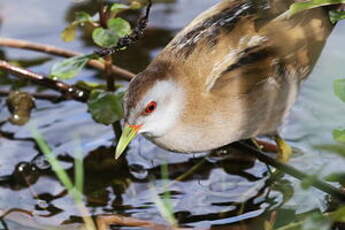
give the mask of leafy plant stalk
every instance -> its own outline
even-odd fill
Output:
[[[111,92],[115,92],[116,88],[115,87],[115,79],[113,74],[112,73],[112,67],[113,63],[111,54],[110,54],[104,57],[105,64],[104,75],[105,80],[106,78],[107,90]],[[99,0],[100,7],[99,10],[100,20],[100,24],[104,29],[108,29],[108,27],[107,23],[111,15],[110,14],[109,8],[104,4],[104,0]],[[114,121],[116,122],[112,123],[112,127],[114,134],[116,138],[120,137],[122,131],[120,123],[118,121]]]

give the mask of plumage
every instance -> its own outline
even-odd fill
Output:
[[[138,74],[130,83],[125,99],[125,120],[128,125],[141,125],[137,132],[143,134],[155,143],[170,150],[181,152],[197,152],[209,150],[246,138],[275,133],[296,99],[301,82],[308,76],[319,56],[332,27],[325,9],[319,8],[300,13],[291,17],[283,14],[294,1],[290,0],[223,0],[197,17],[171,41],[142,73]],[[149,101],[157,101],[157,109],[152,114],[143,116],[141,112]],[[165,89],[157,92],[157,85],[165,85]],[[170,116],[166,111],[173,107]],[[164,131],[160,130],[159,126],[164,126]],[[152,129],[149,124],[156,123]],[[152,92],[154,87],[156,91],[153,96]],[[150,116],[156,116],[154,121]]]

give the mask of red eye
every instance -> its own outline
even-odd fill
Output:
[[[157,103],[154,101],[150,101],[152,102],[148,103],[143,113],[144,115],[148,115],[155,111],[156,107],[157,107]]]

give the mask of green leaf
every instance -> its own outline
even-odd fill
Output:
[[[293,15],[302,11],[318,7],[330,5],[337,4],[345,3],[345,0],[308,0],[310,1],[298,2],[291,5],[289,11],[290,15]]]
[[[116,45],[119,39],[130,33],[131,33],[131,28],[129,23],[125,20],[121,18],[113,18],[107,21],[107,25],[108,29],[100,28],[95,29],[92,34],[93,41],[99,46],[106,48],[112,47]]]
[[[137,10],[143,7],[143,3],[142,3],[139,1],[132,1],[131,4],[130,8],[133,10]]]
[[[333,173],[329,175],[324,178],[326,181],[333,182],[339,182],[341,184],[345,184],[345,172],[335,172],[337,173]]]
[[[110,29],[108,29],[98,28],[94,30],[92,34],[93,41],[99,46],[106,48],[108,48],[116,45],[119,39],[119,37],[116,32]]]
[[[93,21],[91,15],[90,15],[87,13],[83,11],[79,11],[81,12],[76,12],[75,15],[75,20],[74,22],[80,23],[91,22]]]
[[[107,24],[108,28],[117,33],[117,34],[120,38],[125,36],[131,33],[131,27],[129,23],[125,20],[121,18],[114,18],[109,20],[108,19]]]
[[[60,36],[62,40],[66,42],[70,42],[74,40],[76,36],[76,32],[78,25],[82,24],[86,22],[91,22],[93,21],[91,16],[87,13],[82,11],[78,12],[76,12],[75,16],[75,20],[70,24],[61,32]]]
[[[72,23],[63,30],[60,35],[61,39],[65,42],[70,42],[74,40],[76,36],[76,32],[77,26],[76,24]]]
[[[332,23],[334,24],[339,21],[342,20],[344,20],[345,18],[345,12],[343,11],[335,11],[333,10],[329,12],[329,16]]]
[[[344,103],[345,101],[345,79],[339,79],[334,81],[334,87],[335,95],[340,98]]]
[[[328,214],[328,215],[333,221],[338,222],[345,222],[345,207],[342,207],[337,210],[333,212],[329,213]]]
[[[88,109],[92,116],[95,121],[107,125],[112,124],[119,120],[123,117],[122,105],[122,101],[123,93],[115,93],[102,90],[92,90],[88,103]]]
[[[308,216],[305,221],[302,227],[303,230],[331,230],[331,226],[332,224],[329,218],[328,218],[324,216],[320,213],[315,213],[315,214]]]
[[[130,9],[130,7],[126,5],[118,3],[115,3],[111,6],[110,11],[113,12],[114,12],[118,13],[125,10]]]
[[[74,77],[78,74],[88,61],[95,57],[92,53],[92,55],[88,54],[90,55],[85,55],[73,57],[71,58],[65,59],[62,61],[54,64],[51,71],[51,77],[55,77],[63,80],[70,79]]]
[[[342,129],[335,129],[333,132],[333,137],[336,141],[341,143],[345,143],[345,129],[341,130]]]
[[[174,213],[172,207],[171,200],[168,201],[161,198],[156,190],[152,185],[150,189],[152,191],[153,199],[153,201],[158,210],[163,218],[172,226],[176,227],[178,222],[177,221],[174,215]]]

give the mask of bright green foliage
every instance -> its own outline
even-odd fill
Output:
[[[111,7],[110,10],[111,12],[118,13],[125,10],[129,9],[131,8],[127,5],[122,4],[118,3],[114,3]]]
[[[130,34],[131,30],[130,24],[125,20],[121,18],[113,18],[109,20],[108,19],[107,25],[108,29],[100,28],[95,29],[92,34],[93,41],[99,46],[106,48],[108,48],[116,45],[119,39],[124,36]]]
[[[322,213],[316,212],[311,212],[313,213],[308,213],[308,215],[303,215],[297,216],[297,220],[294,221],[277,228],[273,228],[276,230],[331,230],[332,223],[332,219],[327,216],[320,214]],[[277,217],[283,219],[287,217],[285,216],[280,216],[282,217]],[[276,222],[280,220],[278,219],[277,218]]]
[[[93,41],[99,46],[107,48],[111,47],[117,44],[119,38],[116,33],[115,31],[108,29],[98,28],[93,31],[92,36]]]
[[[330,19],[333,24],[341,20],[344,20],[345,18],[345,12],[343,11],[330,11],[329,15],[330,17]]]
[[[116,46],[120,38],[121,38],[131,33],[131,27],[129,23],[125,20],[119,17],[113,18],[120,12],[129,9],[133,9],[132,4],[131,6],[123,5],[125,4],[114,3],[110,8],[111,15],[109,16],[111,17],[107,22],[107,28],[100,27],[98,22],[94,21],[92,17],[88,13],[84,12],[77,12],[75,16],[75,20],[68,26],[65,29],[61,34],[61,38],[65,41],[71,41],[75,39],[77,27],[86,23],[90,23],[98,28],[93,30],[92,34],[92,38],[96,45],[100,47],[107,48]],[[54,77],[65,80],[70,79],[76,76],[90,59],[97,58],[97,55],[86,55],[70,58],[56,64],[52,67],[51,76]]]
[[[88,109],[91,114],[93,118],[96,122],[101,123],[107,125],[111,124],[119,120],[123,117],[122,102],[123,93],[118,93],[110,92],[102,90],[92,90],[88,103]]]
[[[345,79],[339,79],[334,81],[334,87],[335,95],[339,97],[344,103],[345,101]]]
[[[345,207],[342,207],[337,210],[329,214],[329,215],[331,218],[333,220],[337,222],[345,222]]]
[[[71,58],[65,59],[62,61],[54,64],[51,70],[51,77],[55,77],[63,80],[70,79],[76,76],[81,70],[89,60],[93,59],[96,56],[92,54],[91,55],[87,55],[77,56]]]
[[[320,213],[317,213],[307,217],[302,226],[302,230],[330,230],[331,228],[332,223],[330,219]]]
[[[109,20],[108,20],[107,24],[109,29],[110,29],[116,32],[119,37],[123,37],[131,33],[131,27],[129,23],[125,20],[121,18],[114,18]]]
[[[333,173],[329,175],[324,178],[326,181],[333,182],[337,182],[343,185],[345,185],[345,172],[336,172],[338,173]]]
[[[77,26],[76,24],[72,23],[63,30],[60,35],[61,39],[65,42],[70,42],[74,40],[76,36],[76,32]]]
[[[335,129],[333,132],[333,136],[335,140],[341,143],[345,143],[345,129]]]
[[[298,2],[291,5],[289,11],[290,15],[292,15],[300,12],[306,10],[319,7],[321,6],[325,6],[329,5],[345,3],[345,0],[308,0],[310,1]]]
[[[60,36],[61,36],[61,39],[66,42],[69,42],[74,40],[76,36],[76,30],[78,26],[88,22],[93,22],[92,18],[88,13],[84,12],[80,11],[82,12],[77,12],[75,15],[75,20],[64,29]]]
[[[78,22],[80,24],[88,22],[92,22],[93,21],[91,16],[87,13],[83,11],[79,11],[81,12],[76,12],[75,17],[75,22]]]

